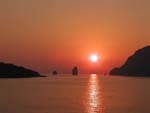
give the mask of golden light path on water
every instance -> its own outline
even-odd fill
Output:
[[[87,113],[103,113],[102,110],[102,100],[101,89],[100,87],[98,75],[94,74],[91,74],[89,79],[87,93],[86,92],[87,96],[87,100],[86,109]]]

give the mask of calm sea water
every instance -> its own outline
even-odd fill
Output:
[[[81,75],[76,77],[69,75],[63,75],[59,76],[50,76],[46,78],[39,78],[17,79],[0,79],[0,113],[150,113],[150,78],[143,78],[121,77],[115,77],[105,76],[105,77],[98,75]]]

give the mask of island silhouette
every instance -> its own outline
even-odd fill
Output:
[[[42,75],[41,75],[37,72],[23,67],[14,65],[14,64],[5,63],[1,62],[0,65],[0,78],[19,78],[34,77],[42,77]]]
[[[150,46],[147,46],[143,48],[136,51],[133,55],[129,57],[125,63],[126,64],[124,64],[119,68],[115,68],[110,71],[110,75],[118,75],[133,76],[139,76],[150,77]]]
[[[55,69],[52,73],[54,75],[58,75],[58,73]]]

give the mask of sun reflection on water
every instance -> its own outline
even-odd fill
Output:
[[[98,75],[94,74],[92,74],[89,79],[87,93],[87,100],[86,109],[87,113],[102,113],[102,103],[101,90],[99,84],[100,86],[99,82]]]

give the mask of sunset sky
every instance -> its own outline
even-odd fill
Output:
[[[150,45],[150,0],[0,0],[0,62],[6,62],[13,63],[19,65],[25,66],[43,73],[50,73],[53,69],[57,69],[60,73],[69,73],[73,66],[77,65],[81,73],[103,72],[107,72],[114,67],[123,64],[127,57],[131,55],[136,50],[147,45]],[[94,53],[98,54],[102,58],[96,63],[91,63],[89,60],[89,56]]]

